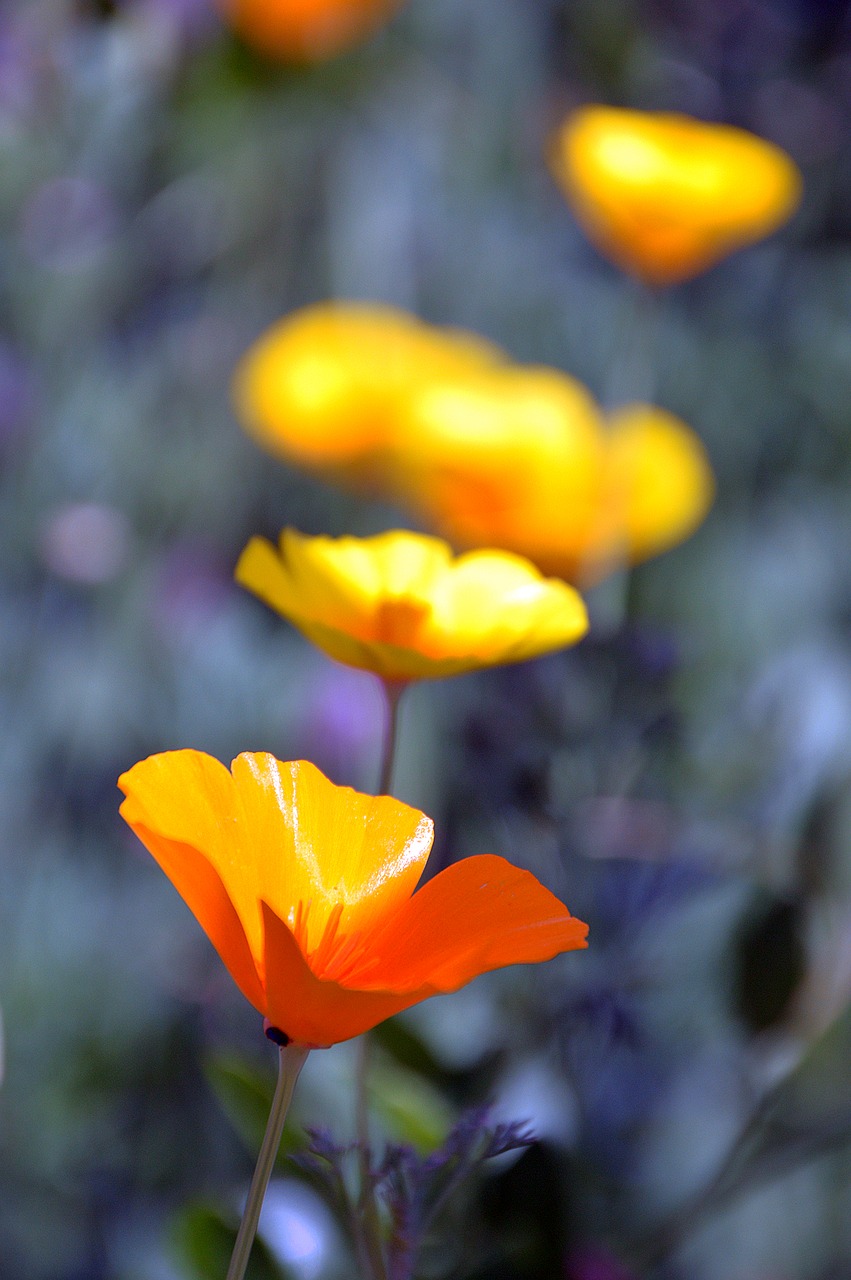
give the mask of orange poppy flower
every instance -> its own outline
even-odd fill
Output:
[[[763,238],[787,221],[800,201],[802,182],[799,170],[782,150],[745,130],[702,122],[682,115],[646,113],[592,105],[572,113],[555,136],[551,159],[552,169],[582,226],[599,249],[622,268],[652,285],[666,285],[691,278],[735,250]]]
[[[409,403],[405,453],[399,452],[395,480],[400,496],[445,537],[460,547],[501,547],[528,558],[544,571],[586,586],[626,562],[635,563],[677,544],[695,529],[709,509],[714,489],[711,470],[701,443],[685,424],[667,412],[648,406],[629,406],[615,413],[607,423],[587,392],[576,381],[552,369],[510,368],[453,383],[435,384]]]
[[[232,389],[237,416],[258,442],[274,453],[309,468],[336,473],[342,479],[362,481],[381,473],[383,456],[392,446],[402,403],[412,390],[437,378],[463,375],[468,369],[486,367],[500,360],[503,354],[475,335],[428,326],[405,312],[381,305],[327,303],[307,307],[279,321],[257,340],[237,368]]]
[[[402,0],[220,0],[225,16],[237,32],[250,44],[271,58],[294,63],[313,63],[332,58],[371,35],[401,7]]]
[[[368,539],[307,537],[290,528],[283,530],[278,549],[263,538],[253,538],[242,553],[235,572],[236,579],[287,618],[318,647],[338,661],[374,672],[391,683],[443,677],[489,666],[522,661],[577,642],[587,630],[587,612],[577,592],[563,582],[544,579],[533,565],[515,555],[491,550],[473,551],[456,559],[445,542],[409,531],[391,531]]]
[[[243,994],[286,1040],[307,1047],[326,1047],[364,1032],[386,1018],[433,995],[454,991],[481,973],[512,964],[544,961],[563,951],[584,947],[587,930],[534,876],[493,855],[474,856],[447,868],[414,893],[432,845],[433,825],[422,813],[388,796],[371,797],[333,784],[309,762],[282,763],[267,753],[242,753],[230,769],[202,752],[184,750],[155,755],[135,765],[118,780],[126,797],[119,811],[170,878],[202,926]]]

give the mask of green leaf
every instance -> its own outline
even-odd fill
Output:
[[[218,1101],[252,1156],[258,1153],[264,1135],[274,1092],[274,1079],[272,1073],[259,1070],[236,1055],[220,1054],[208,1059],[204,1068],[207,1079]],[[301,1144],[288,1120],[281,1142],[280,1155],[287,1155]]]
[[[448,1134],[452,1121],[452,1112],[440,1093],[420,1076],[397,1065],[385,1056],[377,1056],[369,1076],[369,1093],[371,1108],[384,1126],[393,1141],[409,1144],[420,1151],[430,1151],[441,1145]]]
[[[195,1202],[182,1209],[173,1224],[172,1237],[179,1264],[185,1270],[188,1280],[221,1280],[226,1273],[235,1241],[238,1224],[225,1216],[216,1207],[204,1202]],[[255,1239],[246,1274],[246,1280],[288,1280],[290,1273],[278,1264],[261,1240]]]

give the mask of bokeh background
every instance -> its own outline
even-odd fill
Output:
[[[403,514],[325,486],[264,455],[239,429],[228,399],[232,366],[264,327],[292,308],[330,297],[394,302],[436,323],[466,326],[503,345],[515,358],[569,370],[601,397],[634,313],[631,285],[586,243],[545,166],[546,139],[571,107],[589,101],[678,110],[746,126],[787,148],[805,172],[806,198],[790,228],[659,299],[651,343],[654,398],[700,432],[718,477],[716,508],[691,542],[592,593],[592,634],[574,652],[414,690],[404,710],[398,793],[436,818],[435,866],[474,852],[496,851],[533,870],[591,925],[591,948],[535,969],[496,974],[400,1018],[376,1034],[372,1088],[374,1136],[432,1151],[465,1108],[491,1100],[498,1120],[530,1120],[537,1142],[484,1168],[448,1209],[416,1275],[464,1280],[629,1280],[640,1275],[708,1280],[843,1280],[851,1274],[851,556],[851,20],[845,0],[414,0],[376,38],[325,65],[294,70],[269,63],[229,33],[207,0],[4,0],[0,12],[0,707],[0,1003],[6,1042],[0,1102],[0,1277],[4,1280],[212,1280],[221,1275],[272,1085],[275,1055],[180,899],[118,818],[117,774],[149,752],[192,745],[227,760],[244,748],[312,759],[338,782],[375,786],[382,710],[374,679],[333,665],[231,581],[246,538],[290,524],[309,532],[369,533],[401,524]],[[282,1159],[253,1274],[319,1280],[355,1274],[339,1226],[311,1180]],[[352,1136],[353,1050],[347,1045],[310,1056],[286,1141],[302,1146],[304,1123]]]

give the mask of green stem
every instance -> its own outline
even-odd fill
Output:
[[[279,1048],[279,1075],[267,1125],[227,1274],[226,1280],[244,1280],[249,1257],[256,1232],[265,1193],[275,1162],[286,1118],[297,1080],[309,1050],[302,1046],[290,1044]]]
[[[401,683],[383,680],[382,684],[385,700],[385,731],[378,791],[379,795],[390,795],[391,791],[398,733],[399,711],[399,704],[406,685]]]

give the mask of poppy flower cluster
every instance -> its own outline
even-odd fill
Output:
[[[382,485],[394,453],[403,407],[410,396],[440,380],[465,377],[507,359],[500,350],[472,333],[428,325],[402,310],[380,304],[328,303],[306,307],[277,322],[257,340],[239,364],[232,384],[236,413],[249,433],[266,449],[305,468],[361,486]]]
[[[551,166],[581,225],[602,253],[623,269],[648,284],[662,286],[690,279],[732,252],[767,236],[788,220],[800,201],[802,182],[798,169],[782,149],[740,128],[702,122],[683,115],[635,111],[591,105],[573,113],[559,129],[552,145]]]
[[[469,334],[434,328],[390,308],[329,303],[298,312],[274,326],[245,356],[235,377],[235,404],[239,417],[258,440],[275,453],[336,480],[366,484],[404,506],[456,546],[505,549],[532,560],[541,570],[587,586],[621,564],[643,560],[677,544],[697,527],[711,504],[714,483],[706,454],[696,435],[673,415],[646,405],[625,407],[608,421],[587,390],[578,381],[556,370],[515,365],[502,351]]]

